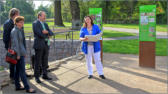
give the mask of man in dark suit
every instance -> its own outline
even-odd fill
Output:
[[[4,29],[3,34],[3,41],[5,45],[5,48],[7,51],[10,46],[10,38],[11,32],[14,27],[14,22],[13,21],[15,18],[16,17],[20,15],[20,13],[19,9],[15,8],[12,8],[9,12],[9,19],[5,21],[4,25],[3,26],[3,31]],[[14,82],[14,78],[15,66],[14,64],[10,64],[9,66],[10,72],[10,77],[12,84]],[[25,49],[26,47],[25,36],[24,38],[24,43]],[[27,75],[27,72],[26,75],[28,77],[30,77],[30,75]]]
[[[14,8],[12,8],[9,12],[9,19],[5,21],[4,25],[3,26],[3,31],[4,29],[3,34],[3,41],[5,45],[5,48],[7,51],[10,46],[10,36],[11,32],[14,27],[14,22],[13,21],[15,17],[19,16],[19,12],[20,13],[18,9]],[[10,78],[13,84],[14,79],[15,65],[14,64],[10,64],[9,66],[10,72]]]
[[[46,22],[45,24],[46,14],[44,11],[40,11],[38,14],[38,18],[37,20],[33,22],[33,26],[34,38],[34,43],[33,47],[35,50],[35,60],[34,73],[35,79],[37,83],[41,83],[40,78],[39,80],[40,74],[40,68],[42,68],[43,77],[41,78],[48,80],[52,80],[52,78],[48,77],[47,72],[48,62],[48,58],[49,48],[50,42],[49,37],[53,35],[53,33],[49,28],[47,24]]]

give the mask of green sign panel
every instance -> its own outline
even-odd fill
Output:
[[[102,31],[102,25],[103,27],[102,20],[102,8],[89,8],[89,15],[91,15],[93,19],[95,25],[96,23]]]
[[[139,17],[140,15],[139,28],[139,37],[140,41],[155,41],[156,37],[156,5],[143,5],[145,6],[140,6],[140,13]]]

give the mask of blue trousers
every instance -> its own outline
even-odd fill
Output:
[[[30,89],[27,79],[25,71],[25,60],[23,55],[22,57],[21,55],[20,60],[19,59],[16,65],[15,78],[15,86],[16,88],[20,88],[21,86],[19,81],[19,77],[20,77],[26,90],[29,90]]]
[[[14,79],[15,68],[15,64],[9,64],[10,74],[10,78],[13,79]]]

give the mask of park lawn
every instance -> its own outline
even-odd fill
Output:
[[[54,26],[54,23],[55,22],[47,22],[51,30],[53,27],[53,25],[55,29],[56,28],[69,28],[71,25],[72,24],[68,22],[64,22],[65,27],[61,27]],[[32,23],[25,23],[24,25],[24,29],[25,33],[32,33]]]
[[[4,67],[2,66],[0,66],[0,71],[4,70]]]
[[[63,23],[66,27],[70,27],[71,25],[71,23],[69,22],[63,22]],[[47,22],[49,26],[54,26],[54,22]]]
[[[64,22],[62,23],[66,26],[64,27],[71,27],[71,23],[69,22]],[[49,26],[54,26],[54,22],[47,22]]]
[[[125,32],[121,32],[109,30],[103,30],[103,38],[107,38],[116,37],[121,37],[132,36],[136,36],[136,34]],[[80,31],[74,31],[73,34],[73,38],[75,39],[79,39],[79,37]],[[56,34],[56,38],[61,39],[66,39],[65,34]],[[71,35],[70,38],[72,38],[72,33],[69,34]]]
[[[24,26],[24,32],[27,33],[32,33],[32,23],[25,23]]]
[[[136,34],[125,32],[121,32],[109,30],[104,30],[103,33],[103,38],[119,37],[133,36],[136,36]],[[56,39],[66,39],[66,34],[68,33],[57,33],[55,36]],[[78,40],[79,39],[80,31],[74,31],[73,34],[73,39]],[[26,33],[31,33],[33,32],[29,29],[31,28],[25,28],[25,34],[28,35],[30,35]],[[69,35],[71,36],[68,36],[68,39],[70,37],[71,40],[72,38],[72,31]],[[54,38],[53,36],[52,38]]]
[[[72,32],[68,32],[64,33],[56,33],[55,35],[55,39],[66,39],[66,34],[69,34],[69,36],[67,36],[67,39],[72,39]],[[73,39],[78,40],[79,40],[79,37],[80,31],[73,31]],[[51,37],[54,38],[54,36]]]
[[[131,36],[135,36],[137,35],[133,33],[123,32],[116,31],[110,30],[103,30],[103,38],[107,38],[116,37],[122,37]]]
[[[31,67],[31,65],[30,64],[26,64],[25,68],[28,69],[32,68]]]
[[[103,41],[103,52],[109,53],[113,53],[128,54],[139,54],[139,41],[138,39],[135,39],[131,40],[113,40]],[[167,56],[167,39],[156,39],[156,55],[159,56]]]
[[[24,26],[28,27],[32,27],[32,23],[24,23]],[[65,26],[71,26],[71,23],[67,22],[63,22]],[[54,24],[54,22],[48,22],[46,23],[50,26],[53,26]]]
[[[109,27],[118,28],[122,28],[135,29],[139,29],[139,24],[103,24],[104,27]],[[156,31],[163,32],[167,32],[167,25],[165,24],[166,25],[162,25],[158,24],[157,26],[156,24]]]
[[[1,30],[3,31],[3,26],[1,26],[0,29]]]
[[[49,25],[53,26],[54,24],[54,18],[47,18],[46,20],[48,24]],[[70,22],[63,22],[63,23],[66,27],[70,26],[68,27],[72,26],[72,23]]]

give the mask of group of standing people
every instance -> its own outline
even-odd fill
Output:
[[[35,93],[36,91],[30,87],[28,83],[26,74],[25,69],[25,60],[27,52],[26,51],[26,44],[24,32],[24,17],[22,16],[20,16],[20,11],[16,8],[12,8],[9,13],[9,19],[4,23],[3,28],[4,29],[3,36],[3,40],[5,45],[6,51],[9,48],[13,49],[17,54],[17,63],[16,65],[12,64],[10,64],[10,76],[11,80],[14,80],[16,90],[26,90],[26,92],[31,93]],[[33,24],[34,39],[34,43],[33,47],[35,50],[35,58],[34,73],[35,79],[37,83],[41,83],[40,79],[39,78],[41,75],[41,69],[42,71],[42,78],[46,80],[51,80],[53,79],[49,77],[47,73],[48,63],[48,58],[50,42],[49,38],[53,35],[53,33],[49,28],[47,24],[45,23],[46,15],[44,11],[40,11],[37,16],[37,20],[34,21]],[[20,78],[23,83],[24,87],[20,85]]]
[[[26,90],[26,92],[30,93],[34,93],[37,91],[29,87],[25,70],[25,68],[26,48],[26,44],[24,32],[24,17],[20,15],[20,11],[16,8],[12,8],[9,13],[9,19],[4,23],[3,28],[4,32],[3,33],[3,39],[5,46],[5,47],[7,51],[9,47],[10,48],[16,51],[17,55],[17,63],[16,65],[10,64],[10,78],[14,80],[15,84],[15,89],[18,90]],[[33,27],[34,39],[34,43],[33,47],[35,50],[35,55],[34,74],[35,80],[37,83],[41,83],[40,77],[41,75],[41,69],[42,71],[42,78],[46,80],[51,80],[53,79],[49,77],[47,73],[48,63],[48,59],[50,42],[49,38],[53,35],[53,33],[49,28],[48,24],[46,22],[45,24],[46,14],[44,11],[39,11],[37,16],[37,20],[34,21],[32,25]],[[86,16],[84,19],[84,25],[81,29],[80,34],[80,40],[83,41],[82,47],[82,51],[85,53],[87,69],[88,69],[88,79],[94,78],[93,77],[92,58],[93,55],[94,59],[98,73],[100,78],[105,79],[105,77],[103,71],[103,67],[101,62],[100,53],[100,49],[101,49],[100,45],[100,41],[94,42],[90,42],[86,41],[89,40],[84,36],[87,35],[95,35],[101,33],[101,31],[98,26],[94,24],[92,19],[91,16]],[[20,85],[20,78],[23,83],[24,87]]]

